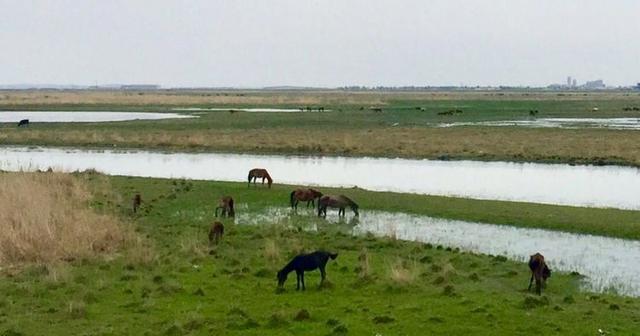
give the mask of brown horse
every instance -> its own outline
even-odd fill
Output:
[[[218,210],[222,209],[222,213],[221,214],[224,218],[225,216],[229,217],[233,217],[235,216],[234,205],[234,201],[232,197],[230,196],[224,196],[226,197],[222,197],[218,205],[215,210],[215,217],[218,217]]]
[[[137,213],[137,210],[140,208],[142,200],[141,201],[141,196],[140,194],[136,194],[133,198],[132,201],[132,205],[133,213]]]
[[[210,229],[208,237],[209,237],[209,241],[210,243],[214,243],[217,245],[219,241],[222,237],[224,233],[224,227],[222,223],[218,221],[215,221],[212,225]]]
[[[332,196],[327,195],[320,198],[318,202],[318,216],[326,217],[327,208],[330,207],[339,209],[338,215],[344,218],[345,214],[345,209],[347,206],[351,208],[355,214],[356,217],[359,216],[358,205],[353,201],[344,195]]]
[[[315,208],[315,199],[323,196],[322,193],[314,189],[308,188],[300,188],[291,192],[290,197],[290,203],[292,208],[297,210],[297,206],[299,201],[307,201],[307,208],[311,203]]]
[[[539,253],[530,256],[530,259],[528,264],[530,269],[532,273],[529,285],[528,290],[531,290],[532,284],[535,277],[536,283],[536,293],[540,296],[542,288],[545,286],[545,280],[551,276],[551,271],[545,263],[544,256]]]
[[[273,181],[266,169],[258,168],[254,168],[249,171],[248,178],[249,187],[253,178],[254,185],[255,185],[257,178],[262,178],[262,183],[263,185],[266,178],[268,182],[268,187],[270,188]]]

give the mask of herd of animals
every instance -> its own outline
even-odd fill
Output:
[[[317,199],[318,217],[326,217],[327,208],[338,209],[338,217],[345,217],[345,208],[350,207],[355,216],[359,216],[358,205],[345,195],[324,195],[320,191],[310,188],[297,188],[290,193],[290,205],[292,209],[297,210],[297,206],[300,201],[307,202],[307,207],[311,206],[315,208]],[[289,273],[295,271],[297,278],[297,290],[305,290],[304,277],[304,272],[320,269],[321,277],[320,286],[324,282],[326,275],[325,267],[328,261],[336,259],[338,254],[320,250],[312,253],[297,255],[279,271],[277,272],[278,288],[282,289]],[[541,290],[545,287],[546,281],[551,275],[551,271],[548,267],[542,254],[538,253],[530,256],[528,264],[531,271],[531,276],[528,288],[530,291],[535,279],[537,295],[541,295]],[[215,215],[217,219],[219,210],[222,217],[235,217],[234,199],[230,196],[223,196],[215,209]],[[273,181],[266,169],[256,168],[251,170],[248,175],[248,184],[250,188],[252,182],[256,184],[258,178],[262,178],[262,184],[266,181],[270,189]],[[218,244],[224,235],[224,224],[216,219],[210,228],[208,236],[210,244]],[[135,214],[142,204],[141,194],[135,194],[132,201],[132,209]]]

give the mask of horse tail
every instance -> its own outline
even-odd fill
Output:
[[[296,190],[295,192],[295,190],[291,192],[290,197],[290,202],[292,209],[294,206],[294,198]]]
[[[337,258],[338,254],[339,253],[329,253],[329,257],[333,260],[335,260]]]
[[[230,217],[234,217],[235,215],[234,206],[234,202],[233,198],[230,198],[228,203],[229,207],[229,211],[228,216]]]

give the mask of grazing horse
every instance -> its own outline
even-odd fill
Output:
[[[217,245],[219,241],[222,237],[224,233],[224,227],[222,223],[218,221],[215,221],[212,225],[210,229],[208,237],[209,239],[210,244],[213,243]]]
[[[542,288],[543,286],[544,288],[546,279],[551,276],[551,271],[545,263],[544,256],[539,253],[530,256],[530,259],[528,264],[530,269],[532,273],[529,285],[528,290],[531,290],[532,284],[535,277],[536,283],[536,293],[540,296]]]
[[[19,127],[24,126],[28,126],[29,124],[29,119],[22,119],[24,120],[20,120],[17,126]]]
[[[132,201],[132,205],[133,213],[137,213],[137,210],[140,208],[142,200],[140,194],[136,194],[133,198]]]
[[[218,205],[215,210],[215,217],[218,217],[218,210],[222,209],[222,211],[221,215],[224,217],[233,217],[235,216],[234,205],[234,201],[232,197],[230,196],[224,196],[226,197],[222,197]]]
[[[295,190],[291,192],[290,197],[290,204],[293,209],[297,210],[297,206],[299,201],[307,201],[307,208],[311,203],[315,208],[315,199],[323,196],[323,194],[315,189],[307,188],[301,188]]]
[[[338,215],[344,217],[345,215],[345,209],[347,206],[351,208],[355,214],[356,217],[359,216],[358,209],[358,205],[353,201],[344,195],[332,196],[327,195],[320,198],[318,202],[318,216],[321,217],[321,216],[326,217],[327,207],[335,208],[339,209]]]
[[[297,277],[297,283],[296,290],[300,290],[300,285],[302,285],[302,290],[305,290],[304,277],[304,271],[312,271],[319,268],[321,273],[321,280],[320,284],[321,286],[326,277],[325,266],[329,259],[335,260],[339,254],[322,251],[316,251],[309,254],[302,254],[295,257],[277,273],[278,285],[279,288],[283,288],[285,282],[289,273],[295,270]]]
[[[257,178],[262,178],[262,183],[263,185],[266,178],[268,182],[268,187],[270,188],[273,181],[266,169],[258,168],[254,168],[249,171],[248,178],[249,187],[253,178],[254,185],[255,185]]]

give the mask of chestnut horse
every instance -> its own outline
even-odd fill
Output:
[[[224,233],[224,227],[222,223],[218,221],[215,221],[212,225],[209,232],[209,241],[210,243],[214,243],[217,245],[219,241],[222,237]]]
[[[338,213],[339,217],[345,217],[345,209],[347,206],[351,208],[355,214],[356,217],[359,216],[358,209],[358,205],[353,201],[344,195],[332,196],[327,195],[320,198],[318,202],[318,216],[326,217],[327,207],[336,208],[340,209]]]
[[[551,276],[551,271],[545,263],[544,256],[539,253],[530,256],[530,259],[528,264],[530,269],[532,273],[529,285],[528,290],[531,290],[532,284],[535,277],[536,283],[536,293],[540,296],[542,287],[544,287],[546,279]]]
[[[221,199],[218,205],[215,210],[215,217],[218,217],[218,210],[222,208],[222,212],[221,214],[222,216],[233,217],[235,216],[234,205],[234,201],[232,197],[230,196],[226,196],[222,198]]]
[[[257,178],[262,178],[262,183],[263,185],[266,178],[268,182],[268,187],[270,188],[273,181],[266,169],[258,168],[254,168],[249,171],[248,178],[249,187],[253,178],[254,185],[255,185]]]
[[[308,188],[300,188],[291,192],[290,197],[290,203],[292,208],[297,210],[297,206],[299,201],[307,201],[307,208],[311,203],[315,208],[315,199],[323,196],[322,193],[314,189]]]

